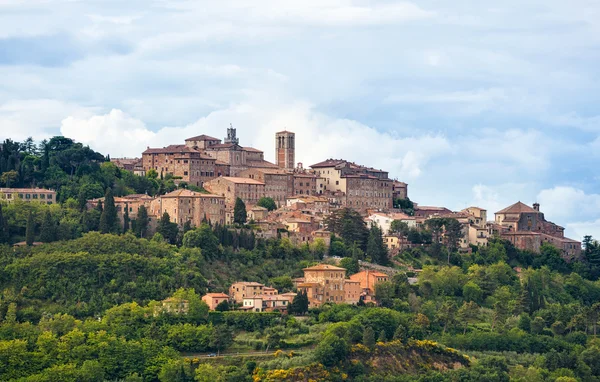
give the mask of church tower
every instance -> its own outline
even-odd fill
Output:
[[[276,162],[278,167],[289,170],[293,170],[295,163],[295,133],[287,131],[282,131],[277,133],[276,134]]]

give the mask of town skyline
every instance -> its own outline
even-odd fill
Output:
[[[574,3],[509,1],[492,7],[468,2],[443,3],[431,1],[417,3],[363,2],[358,1],[304,2],[304,8],[289,6],[267,18],[274,5],[267,1],[246,6],[226,1],[211,5],[181,1],[115,4],[104,2],[0,2],[0,66],[6,75],[0,85],[0,139],[22,140],[32,135],[37,141],[60,133],[113,156],[138,156],[147,146],[160,147],[203,133],[222,139],[231,122],[244,144],[264,150],[266,159],[274,161],[273,133],[287,128],[297,133],[297,160],[306,166],[330,158],[341,158],[389,171],[391,177],[409,183],[414,201],[427,205],[444,205],[456,211],[475,204],[494,212],[519,200],[530,205],[538,201],[549,219],[565,225],[568,235],[579,238],[588,233],[600,238],[600,186],[596,172],[599,143],[596,54],[598,5],[581,0]]]

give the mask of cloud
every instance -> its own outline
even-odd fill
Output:
[[[8,138],[19,141],[31,136],[38,140],[44,139],[56,134],[62,119],[69,115],[83,117],[92,115],[98,108],[87,108],[73,103],[60,101],[49,99],[32,99],[30,100],[19,100],[9,101],[0,105],[0,139],[4,139]]]
[[[58,34],[56,35],[25,37],[12,37],[0,39],[0,65],[36,65],[53,67],[54,66],[63,66],[83,57],[82,47],[73,38],[66,34]]]
[[[542,209],[549,219],[555,219],[563,221],[577,219],[593,219],[600,215],[600,194],[588,194],[583,190],[574,187],[566,186],[557,186],[550,189],[545,189],[540,192],[537,197]]]
[[[295,103],[270,105],[246,103],[238,104],[213,112],[191,124],[179,127],[164,127],[154,132],[148,129],[143,122],[119,110],[113,110],[106,114],[83,118],[66,117],[61,124],[61,134],[82,142],[103,153],[109,153],[112,157],[123,156],[140,156],[147,146],[162,147],[171,144],[182,144],[187,137],[203,134],[219,137],[223,135],[231,122],[237,129],[241,144],[264,150],[266,159],[274,162],[274,133],[285,128],[297,133],[297,162],[303,162],[305,167],[330,157],[341,157],[363,164],[388,170],[395,176],[410,179],[418,178],[429,162],[450,150],[450,145],[443,136],[429,135],[399,138],[351,120],[334,119],[316,111],[308,103],[296,102]],[[370,142],[378,145],[378,155],[374,158],[372,145],[365,142]]]
[[[566,227],[567,233],[571,235],[578,240],[582,240],[584,236],[589,235],[593,236],[596,240],[600,239],[600,219],[590,221],[582,222],[576,222],[568,223]]]

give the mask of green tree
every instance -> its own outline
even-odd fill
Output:
[[[115,233],[119,232],[117,212],[115,204],[114,199],[113,193],[111,188],[107,188],[105,195],[103,209],[102,214],[100,218],[100,222],[99,229],[101,233]]]
[[[305,291],[301,291],[293,298],[292,302],[288,308],[288,312],[291,314],[300,315],[304,315],[308,311],[309,303],[308,297]]]
[[[201,226],[184,234],[182,243],[184,247],[193,248],[201,248],[203,255],[207,258],[215,259],[219,253],[219,241],[210,227],[206,224],[202,224]]]
[[[370,228],[367,247],[367,256],[370,256],[372,262],[383,265],[387,265],[389,262],[387,249],[383,242],[382,232],[375,224]]]
[[[144,238],[146,235],[148,230],[149,222],[148,213],[146,207],[143,205],[141,205],[138,210],[136,222],[135,227],[136,225],[136,235],[141,238]]]
[[[359,262],[357,258],[344,257],[341,261],[340,260],[339,266],[346,269],[347,271],[347,276],[349,276],[359,272],[360,270],[359,266]]]
[[[125,203],[125,209],[123,219],[123,233],[127,233],[129,231],[130,227],[129,208],[127,203]]]
[[[227,326],[225,325],[215,326],[211,339],[210,344],[211,348],[215,349],[219,353],[229,347],[233,342],[233,331]]]
[[[387,342],[387,338],[385,330],[381,330],[381,331],[378,338],[377,342],[383,342],[383,343]]]
[[[277,206],[273,198],[269,197],[261,197],[257,203],[257,207],[258,206],[265,208],[269,211],[277,210]]]
[[[325,218],[324,222],[328,230],[333,233],[340,236],[347,247],[356,242],[362,250],[366,250],[368,238],[369,238],[369,231],[363,218],[356,210],[349,208],[343,208],[335,211]]]
[[[52,242],[56,240],[56,226],[53,217],[48,209],[44,214],[44,216],[40,230],[40,240],[45,243]]]
[[[10,239],[9,229],[8,222],[5,218],[3,214],[3,207],[1,202],[0,205],[0,244],[4,243],[8,243]]]
[[[157,229],[157,233],[163,236],[164,239],[171,244],[176,244],[177,236],[179,232],[178,225],[170,221],[169,213],[165,211],[162,216],[159,222]]]
[[[369,327],[368,327],[364,329],[363,335],[362,344],[372,350],[375,346],[375,334],[373,328]]]
[[[315,358],[326,367],[331,367],[346,359],[348,352],[348,344],[345,339],[344,339],[332,334],[326,334],[316,347],[315,354]]]
[[[405,237],[407,236],[410,230],[410,229],[407,223],[399,220],[393,220],[390,225],[390,231],[398,234]]]
[[[245,204],[242,199],[238,197],[235,202],[234,209],[234,223],[239,224],[245,224],[247,220],[247,215],[246,208]]]
[[[463,334],[465,334],[467,330],[469,324],[474,322],[478,319],[479,313],[479,307],[476,303],[472,301],[468,302],[465,301],[458,311],[457,316],[459,320],[463,325]]]
[[[223,312],[228,311],[230,310],[230,306],[228,300],[223,300],[222,302],[218,304],[215,308],[216,311]]]
[[[35,223],[33,213],[34,212],[30,211],[28,217],[26,227],[26,243],[28,246],[32,246],[34,242],[35,236]]]

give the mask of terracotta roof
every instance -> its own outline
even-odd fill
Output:
[[[252,211],[266,211],[269,209],[259,206],[255,206],[249,209]]]
[[[236,144],[232,143],[223,143],[221,144],[217,144],[210,146],[205,149],[209,150],[218,149],[223,149],[237,147],[235,148],[243,149],[242,147]]]
[[[368,270],[364,270],[364,271],[359,272],[351,276],[350,277],[364,273],[368,273],[369,276],[380,277],[390,277],[387,274],[380,272]]]
[[[272,175],[282,175],[287,174],[287,171],[283,169],[277,168],[264,168],[260,167],[258,168],[254,168],[254,170],[261,172],[265,174]]]
[[[310,166],[311,168],[328,167],[334,167],[340,164],[347,162],[348,161],[336,159],[326,159],[328,160],[314,164]]]
[[[176,190],[161,196],[161,197],[165,198],[178,197],[183,197],[214,198],[222,198],[224,197],[212,194],[206,194],[192,191],[185,189],[179,189],[177,190]]]
[[[203,297],[218,298],[228,298],[230,297],[226,294],[222,293],[208,293]]]
[[[539,212],[523,203],[519,201],[519,202],[516,203],[504,209],[497,212],[496,213],[496,214],[517,213],[537,213]]]
[[[37,188],[0,188],[0,193],[54,193],[57,191],[47,189]]]
[[[201,154],[201,152],[195,149],[189,147],[185,145],[171,145],[161,148],[148,148],[141,154],[146,154],[169,153],[174,153],[172,154],[179,153],[197,153]]]
[[[260,283],[256,282],[236,282],[231,285],[237,284],[249,286],[263,286],[264,288],[264,285]]]
[[[315,270],[320,271],[330,270],[339,271],[346,271],[346,269],[344,268],[339,267],[327,264],[318,264],[318,265],[311,267],[306,268],[302,269],[305,271],[307,270],[311,271]]]
[[[264,185],[264,183],[256,180],[255,179],[236,177],[222,177],[216,179],[221,179],[229,181],[236,184],[247,184]]]
[[[255,148],[249,147],[243,147],[241,148],[245,151],[252,152],[256,152],[261,153],[264,152]]]
[[[255,160],[257,161],[252,160],[248,160],[247,162],[247,166],[249,167],[260,168],[279,168],[276,164],[269,162],[265,160]]]
[[[189,138],[188,138],[184,141],[201,141],[212,140],[216,140],[220,142],[221,140],[217,138],[212,137],[207,135],[202,134],[202,135],[197,136]]]

